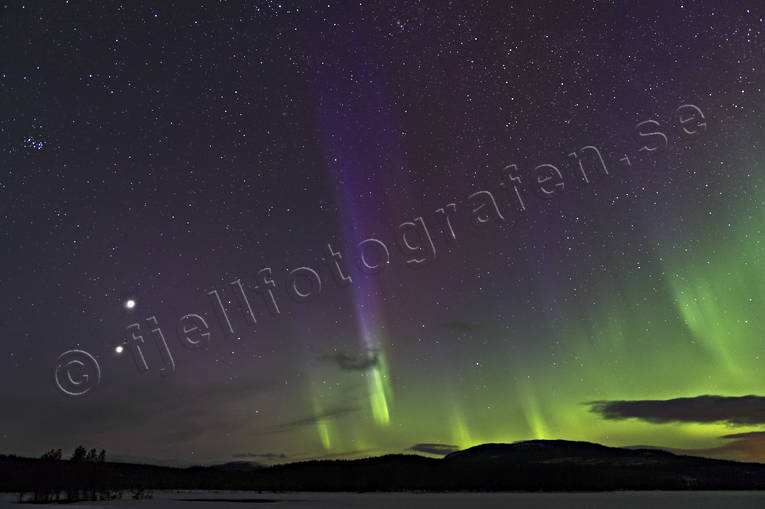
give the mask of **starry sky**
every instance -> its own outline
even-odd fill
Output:
[[[560,438],[623,446],[646,445],[724,458],[765,461],[765,320],[765,231],[764,7],[761,2],[439,2],[80,2],[58,0],[34,4],[17,1],[0,3],[0,260],[0,314],[3,336],[0,352],[0,452],[37,456],[49,448],[104,447],[112,458],[181,464],[241,460],[272,463],[312,458],[349,458],[400,452],[440,454],[481,443]],[[65,367],[61,355],[73,351],[89,355]]]

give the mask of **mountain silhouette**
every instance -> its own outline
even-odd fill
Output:
[[[554,463],[564,463],[611,464],[627,463],[636,464],[663,461],[668,461],[677,456],[664,450],[656,448],[621,448],[609,447],[594,443],[560,440],[531,440],[507,444],[501,443],[490,443],[451,453],[445,456],[445,461],[458,462],[477,462],[488,464],[505,462]]]
[[[560,440],[532,440],[507,444],[486,444],[451,453],[440,459],[400,454],[352,460],[316,460],[268,466],[250,462],[234,462],[214,466],[181,468],[115,463],[94,464],[0,456],[0,491],[13,492],[51,491],[85,487],[114,490],[139,489],[224,489],[278,491],[588,491],[623,490],[765,490],[765,464],[739,462],[680,455],[654,449],[615,448],[592,443]]]
[[[249,461],[233,461],[225,463],[216,465],[211,465],[211,468],[215,468],[219,470],[238,471],[245,471],[262,468],[266,468],[268,466],[261,463]]]

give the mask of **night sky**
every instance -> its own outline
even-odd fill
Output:
[[[184,463],[249,460],[268,464],[310,458],[345,458],[404,452],[441,453],[482,443],[558,438],[614,445],[649,445],[729,458],[765,461],[765,157],[763,2],[322,2],[57,2],[0,4],[0,328],[0,452],[37,456],[49,448],[104,447],[111,458]]]

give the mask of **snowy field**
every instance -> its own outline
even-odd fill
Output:
[[[494,493],[425,494],[411,493],[282,493],[278,494],[243,492],[167,491],[155,492],[152,500],[124,500],[109,502],[91,502],[63,505],[68,508],[138,508],[155,509],[188,507],[202,509],[262,507],[272,507],[280,509],[379,508],[431,508],[435,509],[472,508],[488,509],[495,508],[542,509],[556,508],[575,509],[624,509],[641,508],[660,509],[693,508],[718,509],[765,508],[765,492],[631,492],[566,494],[560,493],[544,494]],[[17,504],[17,496],[0,495],[0,509],[15,507],[49,507],[58,505]]]

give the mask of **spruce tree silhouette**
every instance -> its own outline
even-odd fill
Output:
[[[79,445],[75,450],[71,458],[71,461],[78,462],[84,461],[86,459],[87,451],[82,445]]]
[[[62,456],[62,450],[60,449],[50,449],[52,450],[48,451],[41,456],[41,459],[46,460],[61,460]]]

